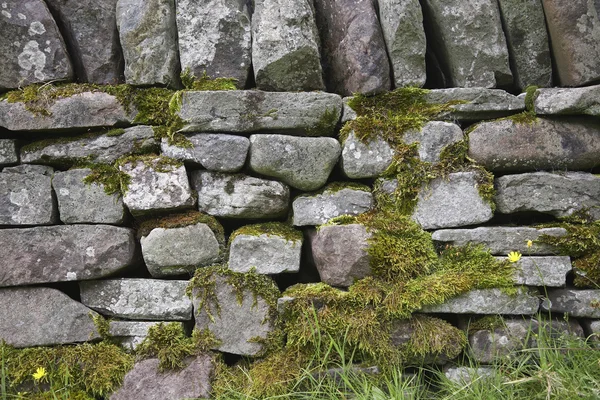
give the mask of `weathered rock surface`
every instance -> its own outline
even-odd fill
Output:
[[[453,123],[438,121],[433,121],[424,125],[420,131],[409,131],[404,134],[403,139],[404,143],[411,144],[418,141],[419,145],[418,150],[419,157],[422,161],[434,163],[439,162],[441,153],[445,147],[463,140],[463,133],[460,127]]]
[[[3,58],[3,67],[0,73],[0,90],[20,88],[32,83],[59,80],[69,80],[73,78],[73,72],[65,44],[56,24],[46,5],[43,0],[5,0],[0,11],[0,31],[2,35],[0,42],[0,52]]]
[[[356,280],[361,279],[369,275],[371,271],[370,260],[367,250],[369,246],[368,240],[372,236],[362,224],[349,224],[345,225],[324,226],[310,236],[312,254],[322,282],[335,286],[348,287]]]
[[[514,277],[516,285],[556,287],[564,287],[566,284],[566,276],[572,269],[570,257],[566,256],[535,256],[531,257],[527,256],[520,259],[516,264],[516,269]],[[498,257],[499,260],[504,260],[506,257]]]
[[[25,288],[4,288],[0,290],[0,341],[4,341],[9,345],[17,348],[53,345],[82,342],[96,339],[100,337],[91,317],[97,314],[83,305],[73,300],[63,293],[56,289],[40,287],[27,287]]]
[[[474,120],[491,119],[503,117],[525,110],[525,104],[523,99],[513,95],[503,90],[496,89],[474,88],[452,88],[448,89],[436,89],[428,91],[424,96],[425,100],[429,103],[445,104],[449,103],[449,110],[441,113],[437,118],[465,120]]]
[[[357,118],[357,116],[356,112],[352,109],[348,103],[354,97],[352,96],[348,96],[342,98],[343,104],[342,117],[341,122],[342,124],[348,121],[353,120]]]
[[[556,289],[548,292],[547,297],[542,303],[542,310],[554,313],[564,313],[573,317],[596,318],[600,318],[600,290],[582,290]]]
[[[593,341],[597,346],[600,339],[600,320],[580,320],[581,326],[589,336],[589,340]]]
[[[554,88],[538,89],[534,95],[534,109],[537,114],[547,115],[549,114],[572,115],[585,115],[600,116],[600,85],[578,88]]]
[[[42,167],[34,168],[23,168],[18,166],[5,168],[0,174],[0,225],[47,225],[55,223],[58,217],[58,210],[53,199],[51,183],[53,172],[51,168]]]
[[[183,93],[181,108],[178,114],[187,124],[182,131],[189,132],[263,132],[307,134],[311,136],[331,136],[340,118],[342,109],[342,98],[336,94],[316,92],[280,93],[253,91],[189,91]]]
[[[497,2],[493,0],[477,0],[466,2],[459,0],[426,0],[424,5],[427,9],[431,19],[428,23],[433,36],[433,43],[439,50],[439,58],[443,64],[447,64],[448,75],[450,86],[461,87],[481,87],[490,88],[506,86],[512,84],[512,75],[510,70],[507,46],[501,23],[500,13]]]
[[[460,366],[461,367],[451,367],[447,368],[444,372],[445,377],[449,380],[456,384],[462,385],[466,385],[470,384],[475,381],[483,379],[493,379],[496,374],[496,369],[489,367],[478,367],[476,368]]]
[[[79,282],[82,303],[104,315],[135,320],[180,321],[192,320],[192,303],[185,293],[189,281],[127,278],[129,279],[119,279]]]
[[[10,103],[5,99],[0,102],[0,126],[9,130],[16,131],[62,131],[70,129],[110,127],[116,125],[131,124],[138,112],[134,109],[127,111],[123,105],[119,103],[116,97],[102,92],[84,92],[70,97],[60,98],[47,107],[48,115],[42,115],[29,110],[24,103]]]
[[[482,223],[491,219],[493,214],[490,204],[481,198],[478,189],[478,176],[476,172],[460,172],[449,174],[447,178],[437,178],[422,188],[412,217],[423,229],[435,229],[471,225]]]
[[[221,343],[215,349],[224,352],[250,356],[257,355],[263,349],[263,345],[257,342],[256,338],[266,338],[274,326],[269,306],[263,297],[258,294],[253,294],[249,289],[244,289],[240,296],[236,287],[227,283],[224,277],[217,275],[215,279],[215,286],[214,291],[215,301],[200,307],[199,289],[194,289],[193,294],[194,313],[196,328],[201,330],[206,329],[210,330]]]
[[[516,87],[521,90],[531,85],[546,87],[552,86],[552,63],[546,26],[541,0],[499,0],[499,4],[510,57]]]
[[[125,77],[126,83],[134,85],[176,85],[178,81],[179,61],[178,55],[177,30],[175,15],[175,0],[154,0],[141,2],[136,0],[117,0],[116,9],[116,21],[125,62]]]
[[[351,131],[343,144],[340,162],[343,173],[349,178],[354,179],[371,178],[376,177],[386,170],[393,160],[394,152],[393,148],[383,138],[377,138],[371,139],[366,143],[364,143],[356,137],[354,131]]]
[[[537,170],[567,169],[576,170],[586,170],[600,164],[600,143],[598,139],[600,132],[600,125],[591,120],[572,118],[567,121],[542,118],[538,118],[534,123],[519,123],[509,119],[480,123],[469,133],[469,157],[490,170],[496,172],[517,172]]]
[[[330,219],[342,215],[357,215],[369,211],[373,206],[373,197],[371,192],[366,190],[356,189],[350,187],[342,188],[328,187],[322,193],[314,195],[308,194],[299,196],[294,200],[292,205],[293,211],[293,223],[295,226],[318,225],[326,223]]]
[[[150,322],[146,321],[127,321],[111,320],[109,323],[109,330],[108,332],[109,336],[119,342],[119,344],[129,350],[134,351],[140,343],[141,344],[146,337],[150,328],[162,323],[157,321]],[[183,331],[183,323],[179,322],[170,322],[173,324],[179,324]]]
[[[202,171],[193,171],[191,175],[192,188],[198,192],[198,209],[211,215],[223,217],[238,218],[275,218],[285,215],[289,206],[290,193],[287,185],[279,182],[256,178],[240,174],[234,175]]]
[[[321,90],[325,89],[320,61],[319,36],[317,29],[312,1],[306,0],[264,0],[255,3],[255,8],[252,17],[252,59],[257,89],[272,91],[300,91]]]
[[[167,139],[163,139],[161,145],[162,155],[188,163],[200,165],[206,169],[211,171],[224,172],[237,172],[244,166],[250,144],[248,138],[234,135],[220,134],[199,133],[186,137],[192,143],[193,147],[187,148],[174,145],[169,145]]]
[[[476,289],[448,300],[443,304],[427,306],[423,307],[419,312],[428,313],[478,314],[530,315],[537,313],[539,308],[539,299],[536,297],[537,293],[519,288],[517,295],[509,295],[504,293],[499,289]]]
[[[212,78],[236,78],[238,88],[245,88],[249,73],[251,62],[251,26],[250,17],[244,0],[212,0],[200,2],[194,0],[178,0],[176,18],[178,34],[179,52],[182,72],[187,70],[197,78],[202,78],[206,74]]]
[[[118,168],[130,176],[131,180],[123,197],[124,203],[134,216],[141,215],[152,212],[167,211],[192,208],[196,202],[190,187],[186,171],[184,165],[161,165],[161,158],[153,161],[144,161],[128,162]]]
[[[228,267],[235,272],[249,272],[253,267],[258,274],[276,274],[283,273],[298,272],[300,268],[302,240],[298,240],[272,233],[259,234],[261,235],[240,234],[236,235],[231,244],[229,252],[229,262]]]
[[[491,254],[506,256],[509,252],[514,251],[529,255],[554,255],[558,250],[549,245],[535,242],[541,235],[557,236],[558,237],[566,235],[567,231],[562,228],[545,228],[539,229],[527,227],[480,227],[473,229],[446,229],[433,232],[432,239],[441,244],[447,244],[455,246],[463,246],[470,243],[475,244],[482,244],[491,250]],[[528,248],[527,245],[528,240],[534,241],[532,247]]]
[[[19,159],[18,154],[16,148],[16,141],[9,139],[0,139],[0,167],[11,165],[18,163]]]
[[[320,137],[316,138],[300,137],[285,135],[259,134],[250,136],[249,166],[252,171],[267,176],[276,178],[295,188],[305,191],[310,191],[318,189],[324,185],[338,160],[341,152],[340,144],[336,139]]]
[[[48,6],[58,18],[61,24],[61,28],[65,35],[65,40],[68,44],[77,77],[81,81],[102,84],[114,84],[122,82],[123,68],[123,58],[116,23],[116,6],[117,0],[82,0],[78,1],[62,0],[47,0]]]
[[[317,25],[321,34],[327,87],[331,91],[346,96],[356,93],[373,94],[389,90],[391,85],[390,69],[384,41],[373,1],[351,0],[316,0],[315,4],[317,19]]]
[[[121,197],[117,194],[108,195],[104,190],[104,185],[96,183],[87,184],[82,181],[92,172],[87,168],[73,169],[63,172],[56,172],[52,180],[52,186],[57,199],[60,219],[64,224],[83,223],[114,224],[119,224],[123,223],[126,216],[125,208]]]
[[[496,190],[495,200],[498,212],[507,214],[517,212],[532,211],[550,214],[556,217],[565,217],[582,210],[586,210],[595,219],[600,219],[600,177],[584,172],[569,172],[559,173],[536,172],[512,175],[505,175],[496,179],[495,184]]]
[[[212,384],[211,384],[215,366],[214,356],[207,354],[201,354],[194,357],[189,357],[184,360],[185,367],[180,370],[159,371],[159,359],[147,359],[136,363],[131,371],[125,375],[122,386],[110,396],[110,400],[129,400],[135,398],[149,400],[179,400],[195,398],[209,398],[211,393]]]
[[[384,39],[391,62],[394,82],[396,87],[413,86],[421,87],[425,84],[426,78],[425,58],[426,40],[423,24],[423,14],[418,0],[378,0],[379,18]]]
[[[45,140],[41,142],[35,142],[28,146],[21,147],[21,158],[23,163],[44,164],[59,166],[69,166],[77,162],[89,162],[111,164],[121,157],[128,154],[138,152],[144,153],[156,148],[157,144],[155,140],[153,131],[150,126],[135,126],[124,130],[124,134],[116,135],[102,134],[85,137],[62,138],[56,139],[54,143],[50,140]]]
[[[600,79],[600,48],[597,44],[600,37],[600,23],[597,3],[587,0],[578,0],[568,3],[558,0],[542,0],[543,6],[551,43],[554,61],[561,86],[581,86]]]
[[[141,238],[142,254],[148,270],[153,277],[159,277],[192,273],[196,268],[212,264],[218,259],[220,250],[218,242],[212,230],[204,222],[192,225],[175,228],[155,228],[148,235]]]

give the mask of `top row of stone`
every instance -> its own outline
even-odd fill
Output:
[[[0,52],[4,59],[0,74],[0,91],[36,83],[60,80],[109,84],[158,85],[181,86],[179,71],[188,72],[197,78],[204,76],[235,78],[240,89],[252,86],[251,73],[258,89],[270,91],[326,90],[346,96],[355,93],[372,94],[403,86],[427,86],[448,87],[523,88],[529,85],[552,86],[552,49],[559,85],[564,86],[581,86],[600,80],[600,22],[596,3],[588,0],[471,0],[393,0],[156,0],[0,0]],[[426,69],[426,50],[429,46]]]

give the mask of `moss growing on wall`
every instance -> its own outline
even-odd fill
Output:
[[[246,225],[238,229],[231,234],[229,238],[229,246],[238,235],[242,235],[261,236],[259,235],[276,236],[281,237],[289,241],[302,241],[303,235],[301,231],[295,229],[291,226],[280,222],[269,222],[265,223],[262,223],[250,225]]]
[[[180,74],[182,83],[186,89],[198,91],[208,91],[231,90],[236,90],[238,80],[234,78],[212,78],[207,75],[206,71],[204,71],[203,76],[197,79],[191,72],[189,68],[188,68]]]
[[[124,194],[128,189],[131,179],[129,175],[121,171],[118,166],[105,164],[85,164],[84,166],[91,169],[91,173],[83,180],[84,183],[89,184],[95,183],[101,185],[103,185],[105,193],[109,195],[116,194]]]

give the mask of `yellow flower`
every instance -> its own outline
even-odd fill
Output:
[[[508,261],[512,263],[519,261],[522,255],[521,254],[521,253],[514,251],[513,251],[508,254]]]
[[[33,375],[32,375],[35,380],[35,381],[39,381],[43,379],[47,375],[46,371],[44,367],[39,367]]]
[[[527,247],[530,248],[532,247],[533,243],[533,241],[532,240],[528,240],[527,243]]]

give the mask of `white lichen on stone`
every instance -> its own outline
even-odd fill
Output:
[[[34,39],[26,43],[21,54],[18,55],[18,65],[22,68],[21,75],[26,77],[33,68],[33,73],[36,79],[41,80],[46,80],[46,75],[42,72],[46,64],[46,55],[39,49],[39,45]]]

